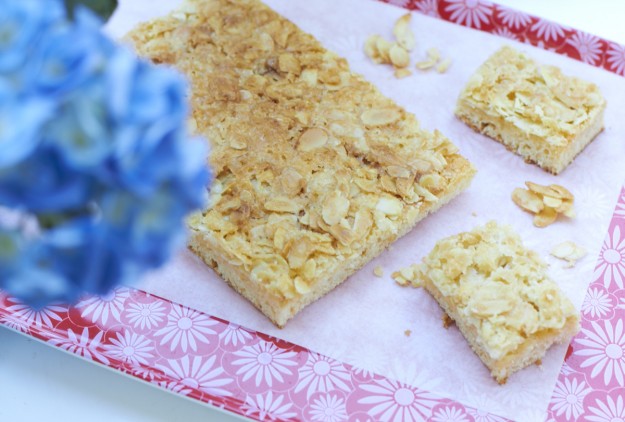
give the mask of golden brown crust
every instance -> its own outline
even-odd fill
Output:
[[[542,359],[545,352],[552,344],[567,341],[578,331],[579,316],[572,303],[546,274],[546,265],[535,252],[524,248],[519,237],[509,227],[490,222],[484,226],[439,241],[417,270],[416,274],[425,288],[437,301],[449,317],[454,320],[472,348],[490,370],[496,380],[502,384],[514,372]]]
[[[329,291],[422,219],[467,186],[475,170],[443,135],[421,130],[414,116],[403,110],[360,76],[350,72],[347,61],[326,50],[314,39],[258,1],[200,0],[188,2],[171,15],[139,26],[128,37],[140,54],[157,62],[173,64],[190,78],[192,90],[193,127],[212,142],[211,164],[216,177],[211,189],[209,209],[188,219],[192,231],[191,248],[209,263],[213,261],[224,278],[279,326],[310,302]]]
[[[558,68],[551,66],[540,66],[524,55],[509,47],[503,47],[489,58],[470,79],[457,101],[456,116],[475,130],[493,138],[521,156],[527,161],[534,163],[554,174],[561,172],[596,136],[603,128],[603,113],[606,103],[596,85],[573,77],[564,76]]]

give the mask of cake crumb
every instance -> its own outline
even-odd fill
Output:
[[[410,285],[413,287],[421,287],[421,282],[418,276],[419,268],[419,264],[413,264],[409,266],[402,268],[399,270],[392,273],[391,276],[395,282],[399,285],[403,287]]]
[[[470,214],[474,217],[477,217],[477,213],[474,211]]]
[[[408,329],[404,331],[404,335],[407,337],[409,337],[411,335],[412,331]]]
[[[587,253],[586,249],[577,245],[571,241],[565,241],[553,247],[550,253],[553,256],[559,259],[567,261],[565,268],[570,268],[574,267],[578,260],[582,259]]]
[[[377,277],[383,277],[384,273],[384,271],[382,267],[378,265],[373,270],[374,275]]]

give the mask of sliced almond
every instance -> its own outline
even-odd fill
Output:
[[[390,124],[395,122],[399,120],[401,116],[400,112],[398,110],[389,108],[383,108],[381,109],[373,109],[367,110],[361,114],[361,119],[364,124],[368,126],[382,126]]]
[[[551,197],[551,196],[547,195],[543,196],[543,202],[546,207],[548,207],[553,208],[557,210],[562,204],[562,200],[558,198]]]
[[[412,172],[408,169],[404,167],[392,165],[386,168],[387,173],[391,176],[393,177],[402,178],[408,178],[412,176]]]
[[[507,298],[494,298],[483,298],[480,300],[470,301],[468,308],[471,313],[477,316],[484,317],[488,317],[502,314],[508,312],[513,309],[513,301]]]
[[[296,276],[293,282],[295,290],[300,294],[305,294],[311,291],[311,287],[310,286],[302,277],[298,276]]]
[[[557,212],[552,208],[544,208],[534,216],[533,224],[537,227],[542,228],[547,226],[551,224],[556,220],[557,216]]]
[[[452,63],[452,61],[449,57],[441,62],[436,66],[436,71],[441,74],[446,72],[448,70]]]
[[[289,53],[282,53],[278,58],[278,69],[282,72],[288,73],[292,73],[296,75],[299,75],[301,71],[301,66],[299,60],[293,55]]]
[[[571,203],[565,202],[563,202],[563,206],[562,204],[561,209],[563,209],[562,214],[569,218],[575,218],[576,214],[574,208],[573,210],[572,201]],[[563,208],[564,204],[569,205]]]
[[[533,213],[537,213],[544,209],[544,204],[540,197],[533,192],[522,188],[514,188],[512,195],[512,199],[514,203],[523,209]]]
[[[426,70],[431,68],[435,66],[436,65],[436,61],[432,60],[424,60],[426,61],[421,61],[416,63],[416,68],[420,70]]]
[[[397,68],[405,68],[409,65],[410,61],[410,57],[407,51],[403,47],[398,44],[393,44],[389,51],[389,57],[392,64]]]
[[[308,258],[314,250],[314,246],[308,238],[304,237],[296,241],[292,242],[287,256],[287,261],[290,268],[295,269],[302,267],[306,263]]]
[[[404,78],[412,75],[412,71],[406,68],[401,68],[403,69],[396,69],[394,73],[394,76],[398,79],[402,79]]]
[[[377,41],[380,36],[376,34],[369,36],[365,42],[364,47],[364,51],[367,56],[377,63],[381,63],[381,58],[377,46]]]
[[[399,18],[396,22],[393,29],[393,33],[398,43],[406,50],[410,51],[414,48],[416,44],[414,34],[410,28],[411,14],[407,13]]]
[[[437,48],[433,47],[427,50],[427,55],[429,59],[435,62],[437,62],[440,58],[440,53]]]
[[[331,226],[339,223],[347,214],[350,204],[349,200],[343,196],[340,192],[334,192],[326,197],[322,207],[322,217],[325,223]]]
[[[556,184],[552,184],[548,186],[552,192],[556,194],[552,196],[554,196],[564,200],[569,200],[573,201],[574,197],[572,193],[567,189],[562,186]]]
[[[391,216],[396,216],[400,214],[403,210],[403,206],[402,202],[398,199],[394,197],[381,197],[376,205],[376,210],[381,212],[386,215]]]
[[[376,40],[376,48],[382,63],[391,63],[390,55],[390,51],[393,45],[391,42],[379,36]]]
[[[290,198],[277,197],[269,200],[264,205],[265,209],[271,211],[293,213],[297,213],[301,210],[301,206]]]
[[[528,189],[533,192],[537,193],[541,195],[551,195],[552,191],[548,186],[544,186],[533,182],[527,181],[525,183]]]
[[[587,252],[584,248],[577,245],[571,241],[566,241],[557,245],[551,250],[550,254],[555,257],[559,259],[566,260],[568,264],[565,266],[569,268],[574,266],[576,262],[585,256]]]
[[[322,147],[328,142],[329,137],[326,131],[320,128],[308,128],[300,137],[298,143],[298,150],[306,152]]]
[[[356,213],[354,218],[354,222],[352,230],[355,238],[360,239],[364,238],[369,232],[369,231],[373,225],[373,219],[370,211],[364,208],[360,208]]]
[[[329,229],[329,233],[333,236],[342,244],[348,246],[354,241],[354,237],[352,232],[347,228],[339,224],[333,224]]]

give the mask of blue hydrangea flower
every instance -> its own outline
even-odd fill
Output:
[[[97,18],[85,10],[77,10],[75,22],[68,21],[60,0],[48,0],[44,9],[40,0],[5,0],[0,11],[0,206],[34,217],[40,222],[36,233],[27,233],[19,227],[6,227],[0,217],[0,287],[34,306],[42,306],[53,301],[73,301],[83,293],[104,293],[120,283],[130,283],[144,271],[164,264],[184,239],[183,220],[188,213],[204,204],[209,177],[206,162],[207,149],[205,141],[189,138],[185,131],[187,111],[184,80],[174,71],[148,64],[102,35]]]

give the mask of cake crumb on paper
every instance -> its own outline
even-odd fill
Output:
[[[421,284],[417,275],[418,275],[419,265],[417,264],[413,264],[409,266],[402,268],[399,270],[392,273],[391,276],[395,282],[399,285],[403,287],[410,285],[413,287],[421,287]]]
[[[409,337],[411,335],[412,331],[408,329],[404,331],[404,335],[407,337]]]
[[[570,268],[574,267],[578,260],[582,259],[587,253],[586,249],[578,245],[571,241],[565,241],[553,247],[550,254],[556,258],[567,261],[565,268]]]
[[[377,277],[383,277],[384,273],[384,271],[382,267],[378,265],[373,270],[374,275]]]

